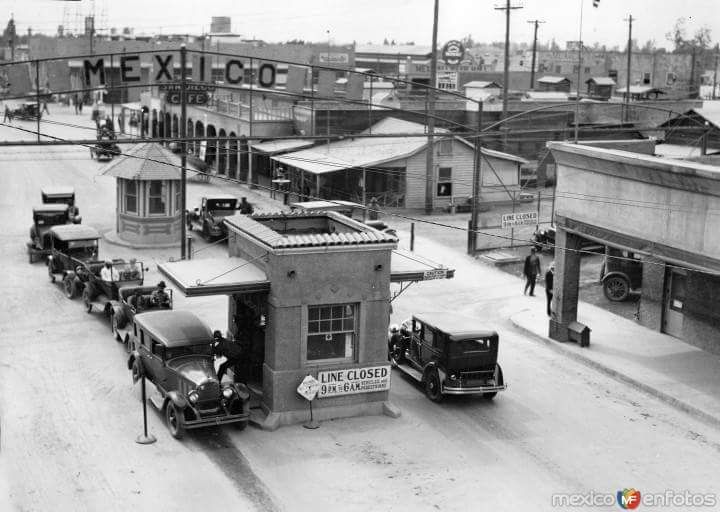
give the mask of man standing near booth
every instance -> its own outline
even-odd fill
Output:
[[[235,368],[241,361],[242,352],[238,344],[230,341],[227,338],[223,337],[219,330],[215,330],[213,334],[213,345],[212,343],[213,353],[216,358],[222,356],[226,358],[226,361],[220,364],[217,373],[219,383],[221,383],[223,377],[229,368],[233,368],[234,376],[234,380],[237,381],[239,376]]]
[[[524,294],[527,294],[529,289],[529,296],[534,296],[534,292],[537,276],[541,273],[540,262],[539,258],[536,253],[534,246],[531,250],[531,254],[527,256],[524,263],[523,274],[527,280],[524,289]]]

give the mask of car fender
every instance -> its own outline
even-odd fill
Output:
[[[627,281],[629,283],[631,282],[629,276],[625,273],[621,271],[611,271],[603,276],[602,282],[605,283],[606,280],[612,277],[621,277]]]
[[[238,383],[233,384],[233,388],[236,392],[236,396],[244,402],[250,399],[250,392],[244,384]]]
[[[127,364],[128,370],[132,370],[132,368],[133,364],[136,359],[140,359],[140,355],[138,351],[134,349],[130,354],[128,358],[128,362]]]
[[[111,305],[109,312],[114,315],[117,320],[117,324],[120,329],[125,326],[126,321],[123,308],[120,304],[115,302],[116,301],[112,301],[107,305]]]
[[[423,370],[423,382],[425,379],[425,374],[432,369],[437,370],[441,385],[442,383],[443,385],[447,376],[446,372],[441,368],[438,365],[434,360],[425,366]]]
[[[178,391],[174,390],[168,392],[166,396],[166,401],[172,401],[175,406],[182,410],[187,407],[188,403],[187,399],[181,394]]]

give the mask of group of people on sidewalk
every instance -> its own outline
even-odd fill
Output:
[[[523,274],[526,280],[524,288],[524,294],[528,294],[528,290],[530,296],[534,296],[534,293],[537,277],[542,274],[540,260],[537,254],[537,249],[533,247],[530,254],[525,258],[523,270]],[[551,310],[554,282],[554,262],[551,262],[544,276],[546,297],[547,302],[546,309],[548,317],[552,316],[552,308]]]

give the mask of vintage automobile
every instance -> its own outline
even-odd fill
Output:
[[[112,308],[110,312],[110,323],[113,334],[118,342],[124,343],[127,353],[135,349],[132,342],[131,333],[134,319],[136,315],[143,314],[150,311],[164,310],[173,308],[173,297],[171,288],[164,290],[170,299],[165,303],[158,303],[152,299],[152,292],[157,288],[154,286],[128,286],[118,289],[118,300],[112,302]]]
[[[362,221],[362,213],[365,209],[361,204],[349,201],[339,200],[315,200],[317,201],[295,202],[290,204],[291,210],[322,211],[335,211],[349,217],[364,223],[369,226],[380,231],[391,235],[397,237],[397,232],[382,220],[376,219]]]
[[[51,252],[50,248],[51,244],[49,231],[51,227],[58,225],[63,225],[68,223],[68,206],[64,204],[42,204],[33,208],[33,224],[30,228],[29,234],[30,240],[27,244],[28,257],[31,264],[46,256]]]
[[[78,208],[75,204],[75,192],[73,187],[67,186],[57,186],[53,187],[44,187],[41,191],[42,204],[64,204],[68,205],[68,221],[76,224],[80,224],[82,220]]]
[[[71,299],[76,297],[83,289],[77,286],[76,269],[89,265],[102,265],[103,261],[98,261],[98,242],[100,235],[94,228],[82,225],[66,224],[51,227],[49,231],[50,245],[50,254],[48,258],[48,272],[51,282],[56,282],[59,278],[66,296]]]
[[[243,384],[219,383],[212,354],[212,333],[209,327],[192,312],[186,311],[169,310],[165,311],[153,311],[137,315],[133,318],[132,335],[134,348],[127,362],[135,383],[143,376],[155,385],[157,393],[151,393],[150,400],[155,407],[164,412],[170,433],[177,439],[182,438],[186,430],[216,425],[235,423],[241,430],[247,426],[249,419],[249,391]]]
[[[429,399],[436,402],[441,401],[444,395],[481,395],[488,400],[494,398],[498,392],[507,389],[501,367],[497,362],[499,339],[497,332],[479,327],[476,320],[451,313],[424,313],[415,315],[403,323],[408,336],[401,336],[402,340],[396,343],[391,337],[388,344],[388,358],[393,366],[422,384]]]
[[[610,247],[606,247],[602,281],[604,294],[607,299],[611,301],[623,301],[629,298],[631,290],[636,290],[642,287],[642,263],[640,260],[640,256],[632,252]]]
[[[186,216],[188,231],[195,229],[201,230],[203,238],[209,240],[227,236],[227,229],[223,222],[226,217],[237,214],[238,202],[236,197],[228,195],[217,195],[219,196],[205,197],[202,198],[200,207],[188,212]]]
[[[37,102],[26,101],[21,104],[17,107],[11,111],[14,118],[25,120],[35,120],[41,118],[41,113],[38,107]]]
[[[114,133],[106,129],[98,130],[97,141],[94,146],[90,147],[90,151],[91,159],[95,159],[99,161],[104,160],[112,160],[115,156],[120,154],[121,152],[116,140]]]
[[[80,266],[76,269],[75,286],[82,289],[82,299],[88,313],[92,313],[95,308],[106,315],[110,319],[114,306],[119,303],[119,288],[124,287],[133,287],[142,286],[144,279],[144,268],[142,262],[132,262],[128,263],[121,259],[111,261],[110,269],[111,281],[104,280],[101,276],[102,266],[97,264]]]

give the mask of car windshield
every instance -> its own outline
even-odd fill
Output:
[[[36,214],[36,221],[39,226],[50,226],[64,224],[67,222],[67,216],[65,212],[60,213],[56,213]]]
[[[170,347],[166,349],[166,360],[174,359],[174,358],[191,355],[199,355],[212,356],[212,351],[210,342],[176,347]]]
[[[465,355],[473,353],[482,353],[490,351],[492,344],[492,338],[471,338],[467,339],[457,340],[451,344],[451,353],[454,355]]]
[[[216,200],[208,201],[208,208],[212,213],[214,215],[232,215],[235,213],[237,202],[235,199],[229,199],[225,200]]]
[[[64,252],[69,256],[84,260],[94,258],[97,254],[98,240],[74,240],[68,242],[66,250]]]

